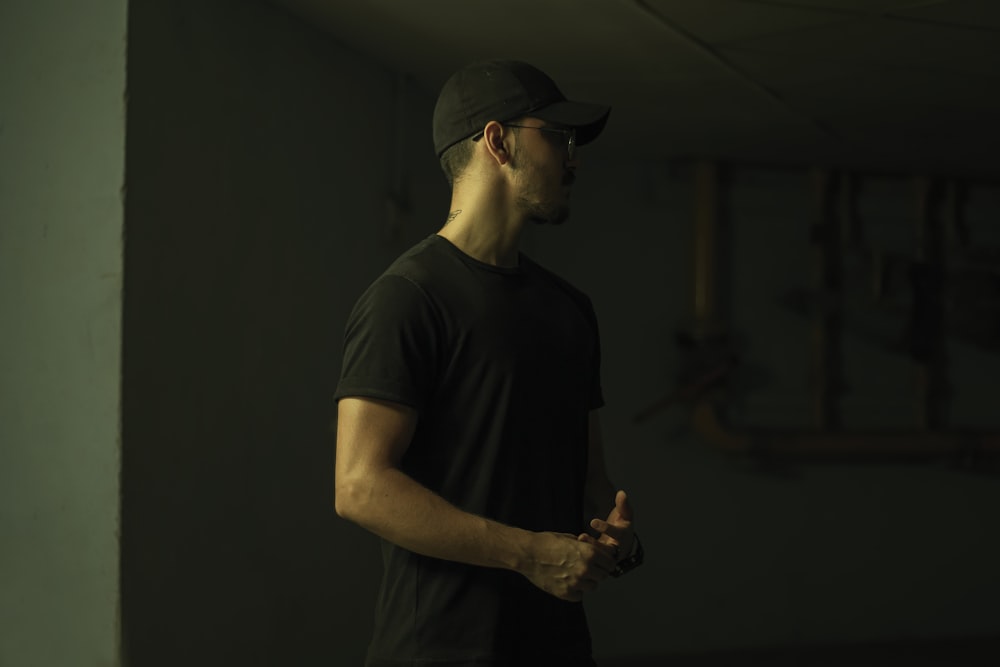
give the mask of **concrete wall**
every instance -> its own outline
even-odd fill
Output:
[[[359,665],[366,647],[380,562],[376,541],[335,516],[333,489],[332,397],[339,373],[344,321],[358,295],[398,253],[433,230],[446,213],[446,184],[432,156],[429,103],[388,70],[345,50],[305,24],[264,3],[134,0],[130,7],[123,436],[123,628],[126,654],[134,665]],[[395,189],[402,189],[415,213],[389,217],[386,200]]]
[[[9,0],[0,4],[0,666],[118,665],[118,577],[120,333],[125,113],[126,0],[104,0],[83,4],[67,0]]]

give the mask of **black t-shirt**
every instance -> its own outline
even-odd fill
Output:
[[[395,261],[360,297],[348,321],[342,374],[335,397],[360,396],[399,402],[419,410],[418,426],[400,465],[405,473],[463,510],[523,529],[578,534],[584,530],[583,497],[587,466],[588,412],[603,405],[599,376],[600,348],[596,318],[587,296],[521,254],[517,268],[497,267],[474,260],[438,234],[429,236]],[[547,595],[518,573],[428,558],[383,541],[384,571],[368,665],[424,665],[500,665],[549,656],[548,664],[565,664],[558,657],[589,659],[591,644],[582,606]]]

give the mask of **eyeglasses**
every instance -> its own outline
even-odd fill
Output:
[[[510,123],[503,124],[508,127],[514,127],[528,129],[535,129],[545,133],[559,135],[565,143],[566,149],[567,159],[571,161],[574,159],[576,148],[576,130],[572,128],[559,128],[543,126],[532,126]],[[472,140],[477,141],[482,138],[483,134],[479,132]]]

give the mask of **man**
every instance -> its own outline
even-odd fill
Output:
[[[337,393],[336,512],[382,537],[384,571],[367,665],[382,667],[402,665],[592,665],[590,637],[580,600],[600,583],[641,563],[642,553],[632,528],[632,512],[624,491],[615,492],[606,475],[597,410],[603,403],[599,378],[599,343],[596,319],[588,297],[518,252],[520,233],[528,223],[560,223],[566,219],[578,147],[601,133],[610,111],[609,107],[567,101],[548,75],[523,62],[494,61],[471,64],[451,77],[440,92],[433,118],[434,145],[453,190],[451,210],[444,227],[401,256],[358,300],[347,326],[343,371]]]

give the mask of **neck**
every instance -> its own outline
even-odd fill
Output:
[[[466,254],[481,262],[501,267],[514,267],[518,265],[518,252],[521,233],[525,222],[522,216],[517,216],[499,192],[480,189],[465,189],[456,187],[453,194],[448,221],[437,234],[447,239]]]

